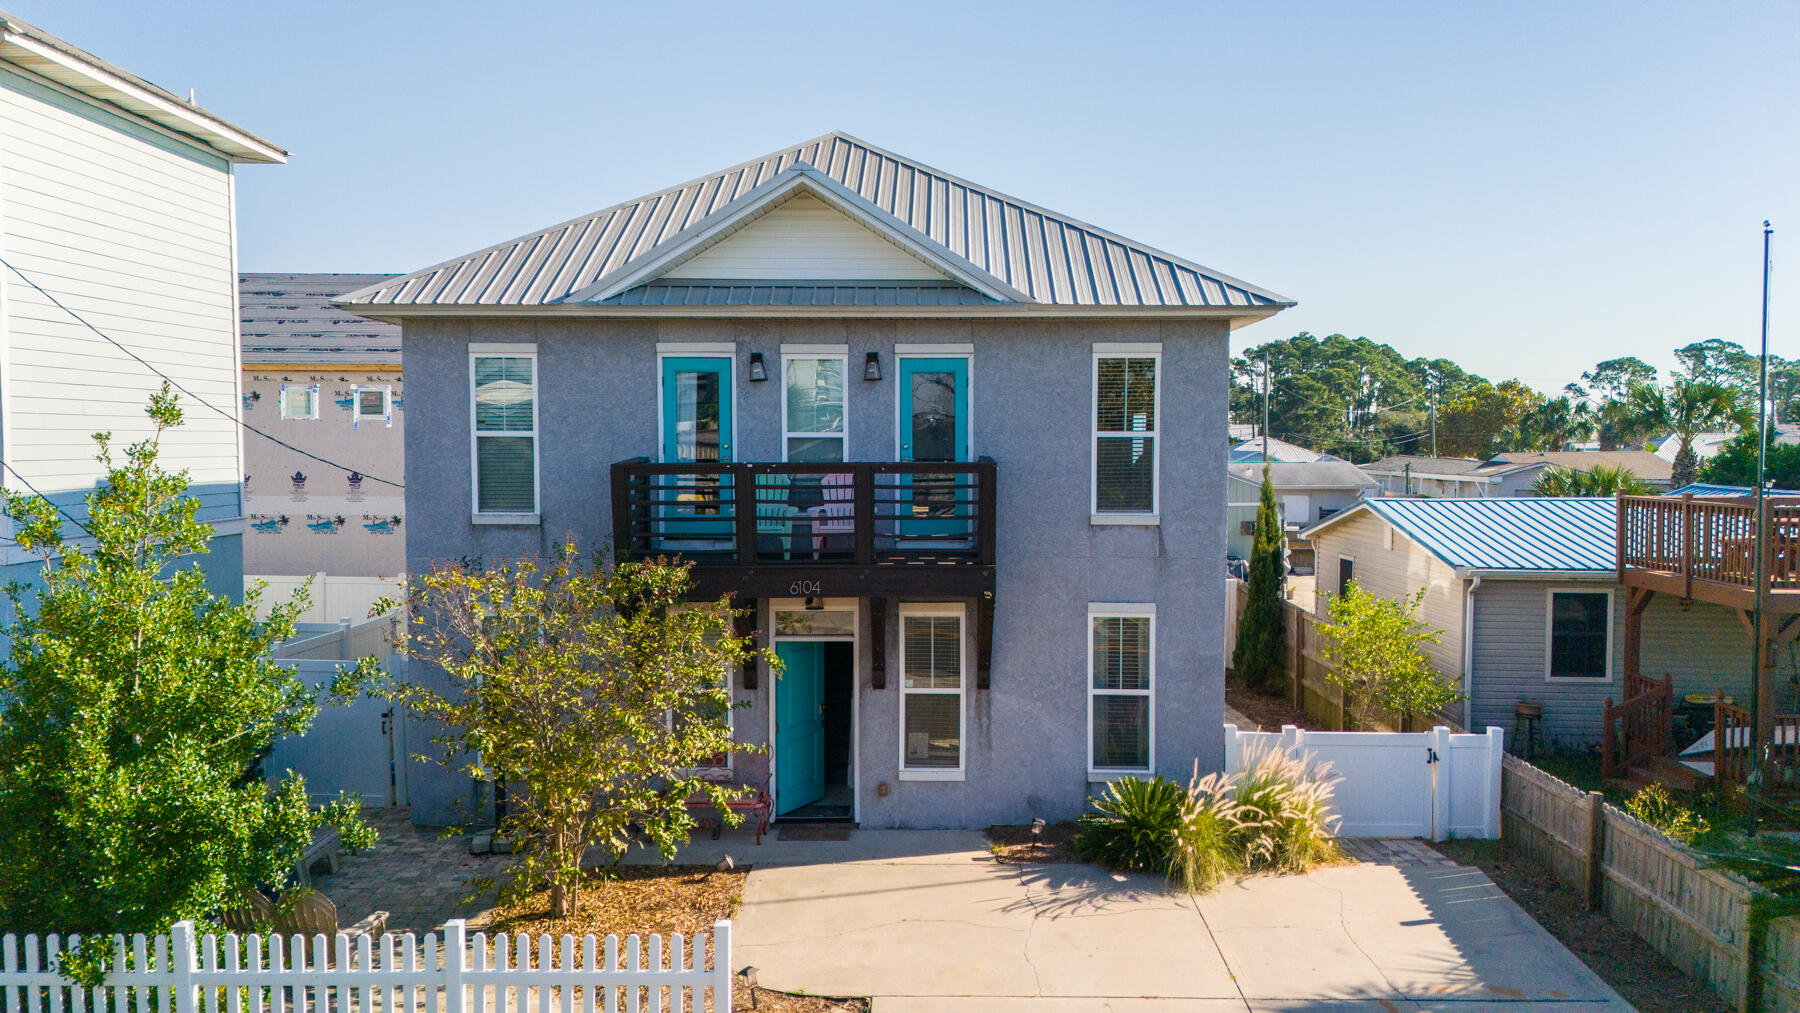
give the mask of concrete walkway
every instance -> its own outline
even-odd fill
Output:
[[[1086,865],[1007,866],[994,863],[979,833],[856,831],[847,842],[696,841],[682,860],[704,861],[712,849],[754,866],[737,923],[734,963],[757,966],[764,986],[828,995],[874,995],[876,1013],[957,1013],[961,1011],[1214,1010],[1459,1010],[1549,1008],[1561,1011],[1630,1010],[1629,1006],[1477,871],[1442,861],[1434,851],[1397,846],[1359,850],[1377,860],[1327,868],[1302,877],[1251,877],[1199,898],[1173,893],[1153,877],[1115,875]]]

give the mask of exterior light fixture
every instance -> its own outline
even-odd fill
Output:
[[[863,377],[865,381],[880,381],[882,376],[878,352],[871,351],[866,353]]]
[[[763,354],[759,352],[754,352],[750,354],[749,367],[749,381],[754,382],[762,382],[768,379]]]
[[[742,979],[744,986],[751,992],[752,1008],[757,1008],[758,997],[757,992],[757,987],[758,968],[754,966],[747,966],[738,971],[738,977]]]

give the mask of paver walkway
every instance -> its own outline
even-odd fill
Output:
[[[737,922],[734,962],[755,965],[765,986],[824,994],[875,995],[875,1013],[958,1013],[976,1010],[1082,1010],[1505,1009],[1630,1010],[1625,1002],[1476,870],[1449,863],[1421,843],[1375,842],[1355,849],[1376,859],[1327,868],[1302,877],[1248,877],[1202,898],[1173,894],[1157,878],[1115,875],[1086,865],[1007,866],[994,863],[978,833],[935,836],[941,850],[930,855],[905,846],[907,832],[858,831],[845,845],[814,844],[802,853],[779,844],[733,848],[737,860],[755,863]]]
[[[315,875],[313,886],[336,904],[341,925],[350,925],[375,910],[389,911],[388,931],[423,933],[437,930],[449,918],[474,916],[489,905],[463,903],[466,880],[493,873],[504,858],[470,855],[464,836],[440,839],[438,830],[412,827],[408,808],[364,809],[363,817],[376,827],[381,837],[369,851],[359,854],[345,853],[338,873]]]

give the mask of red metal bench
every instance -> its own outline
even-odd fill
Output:
[[[758,846],[770,823],[772,812],[772,799],[768,791],[768,779],[766,774],[759,783],[739,783],[729,771],[720,771],[718,777],[707,776],[707,780],[748,793],[727,804],[726,808],[744,816],[747,825],[753,828]],[[686,807],[694,817],[697,828],[711,828],[713,841],[720,839],[723,823],[717,807],[703,794],[697,794],[686,801]]]

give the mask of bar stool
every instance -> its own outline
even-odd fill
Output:
[[[1538,741],[1540,724],[1542,716],[1542,703],[1538,701],[1521,699],[1515,704],[1515,721],[1513,731],[1513,739],[1516,745],[1515,750],[1528,759],[1535,758],[1535,751]]]

